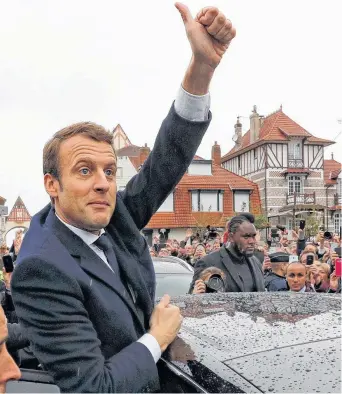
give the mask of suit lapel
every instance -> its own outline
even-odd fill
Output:
[[[257,292],[258,291],[265,291],[265,285],[263,281],[260,279],[262,278],[260,270],[256,265],[256,263],[251,258],[247,258],[247,260],[255,280],[255,284]]]
[[[223,264],[227,270],[229,274],[234,281],[236,285],[240,290],[240,291],[244,291],[244,286],[242,281],[236,269],[234,264],[231,261],[231,257],[228,253],[225,247],[223,246],[220,250],[221,260]]]
[[[118,296],[122,299],[135,317],[142,329],[144,330],[143,324],[130,296],[124,287],[118,275],[113,273],[107,265],[102,260],[89,246],[85,244],[83,240],[66,227],[55,215],[52,209],[47,220],[47,224],[52,226],[54,233],[59,239],[73,257],[77,258],[82,269],[87,272],[90,276],[95,278],[104,283],[114,291],[116,292]]]

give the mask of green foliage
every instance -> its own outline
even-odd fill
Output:
[[[0,280],[3,280],[3,272],[4,271],[0,270]]]
[[[257,214],[259,215],[255,215],[255,221],[254,226],[255,224],[256,229],[264,229],[270,227],[270,223],[269,223],[267,218],[266,216],[262,214]]]

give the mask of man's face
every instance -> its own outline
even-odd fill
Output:
[[[193,247],[189,245],[188,244],[185,248],[186,252],[187,255],[191,256],[193,253]]]
[[[114,211],[116,202],[116,158],[112,146],[105,142],[99,142],[78,134],[66,140],[61,143],[59,156],[60,162],[60,179],[59,181],[49,175],[45,175],[45,186],[50,196],[54,198],[56,212],[58,216],[67,223],[86,230],[97,233],[101,229],[107,226]]]
[[[251,223],[247,222],[243,222],[235,233],[230,233],[230,240],[237,248],[241,253],[247,256],[252,256],[254,252],[256,244],[256,231],[255,226]]]
[[[170,255],[170,253],[168,249],[164,248],[162,248],[159,253],[160,258],[161,257],[165,257]]]
[[[291,263],[293,264],[289,264],[287,271],[286,278],[289,286],[292,291],[299,291],[305,286],[306,276],[306,269],[304,265],[300,263]]]
[[[10,380],[17,380],[21,378],[21,374],[19,369],[12,358],[7,351],[5,343],[7,338],[8,333],[7,328],[7,324],[4,312],[0,305],[0,394],[5,393],[6,386],[6,382]]]

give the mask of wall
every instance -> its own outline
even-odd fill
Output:
[[[117,187],[119,191],[121,187],[125,187],[128,182],[133,176],[137,174],[137,171],[130,160],[127,156],[121,156],[123,157],[118,157],[117,162],[117,168],[121,167],[123,170],[122,169],[123,177],[117,176]]]

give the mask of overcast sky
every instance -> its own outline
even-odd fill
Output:
[[[45,143],[55,131],[74,122],[92,120],[112,130],[119,122],[134,145],[153,145],[156,134],[177,92],[191,55],[182,20],[172,0],[136,1],[36,0],[9,1],[0,0],[1,9],[0,22],[1,49],[0,54],[0,124],[1,142],[0,195],[6,198],[10,210],[18,195],[22,197],[30,213],[34,214],[49,201],[43,186],[42,163],[42,150]],[[283,105],[283,111],[315,136],[337,140],[337,144],[325,150],[328,158],[332,150],[338,160],[342,149],[342,124],[337,123],[342,117],[342,51],[341,47],[342,27],[342,0],[286,0],[216,0],[214,4],[207,0],[187,0],[187,4],[194,15],[204,6],[216,5],[231,19],[237,30],[237,35],[217,71],[211,86],[213,120],[197,154],[209,159],[213,142],[218,141],[224,155],[233,145],[232,136],[237,115],[243,116],[242,120],[244,132],[249,128],[249,116],[254,104],[261,115],[267,115]]]

